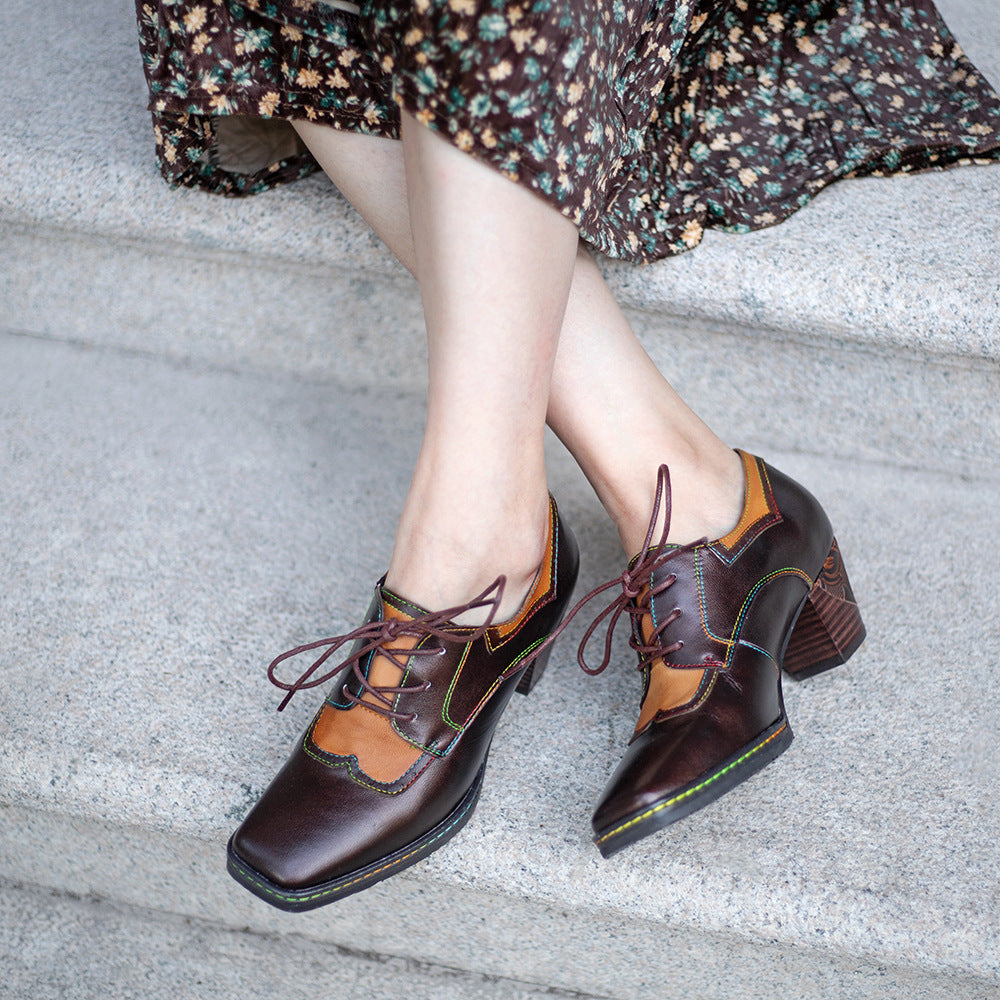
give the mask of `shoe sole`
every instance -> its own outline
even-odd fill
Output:
[[[246,863],[233,849],[231,837],[227,848],[227,870],[233,878],[252,893],[273,906],[286,911],[299,912],[317,908],[363,890],[415,864],[438,849],[459,832],[472,815],[480,794],[486,763],[485,758],[483,764],[470,787],[453,811],[432,829],[407,845],[366,866],[332,880],[302,889],[290,889],[273,882]]]
[[[715,770],[699,778],[670,796],[640,810],[611,827],[597,832],[593,841],[606,859],[633,843],[699,810],[745,781],[764,768],[788,748],[793,740],[793,734],[784,711],[778,721],[719,765]]]

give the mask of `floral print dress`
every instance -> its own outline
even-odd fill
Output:
[[[574,222],[586,240],[606,254],[640,262],[660,258],[697,246],[706,228],[746,231],[778,223],[834,179],[1000,159],[1000,99],[962,52],[929,0],[501,0],[315,0],[137,0],[140,41],[150,92],[158,163],[167,181],[229,195],[251,195],[318,169],[287,121],[306,119],[383,137],[398,137],[401,107],[469,153],[539,194]]]

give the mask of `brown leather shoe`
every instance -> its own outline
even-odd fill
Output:
[[[656,504],[666,492],[667,518],[659,545],[650,547],[655,510],[644,548],[621,577],[622,595],[597,621],[614,612],[611,625],[623,611],[632,617],[631,644],[638,652],[644,687],[640,715],[627,752],[604,790],[593,817],[596,844],[605,857],[708,804],[767,765],[790,745],[792,737],[781,696],[780,667],[800,678],[847,661],[864,640],[865,632],[828,518],[816,500],[806,490],[758,458],[741,453],[747,480],[745,507],[737,527],[723,538],[680,546],[664,544],[669,525],[669,477],[665,466],[660,471]]]
[[[514,690],[528,694],[543,670],[550,646],[532,660],[531,655],[561,620],[577,576],[578,551],[571,533],[563,526],[552,501],[547,557],[520,612],[507,622],[473,628],[453,625],[450,619],[473,606],[499,606],[502,581],[468,605],[438,613],[425,612],[377,584],[367,623],[348,635],[298,648],[274,661],[268,673],[289,656],[326,646],[328,650],[294,683],[275,682],[290,692],[317,685],[351,667],[347,682],[335,686],[290,757],[228,843],[229,874],[260,898],[284,910],[305,910],[327,904],[396,874],[443,846],[469,819],[478,797],[493,731]],[[314,674],[330,655],[351,639],[355,647],[346,662],[320,677]]]

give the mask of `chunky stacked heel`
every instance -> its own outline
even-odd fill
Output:
[[[829,554],[804,603],[792,631],[782,662],[783,669],[794,679],[799,680],[827,671],[846,662],[857,650],[865,639],[866,631],[837,544],[834,538]]]

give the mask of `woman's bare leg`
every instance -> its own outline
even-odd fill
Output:
[[[738,456],[690,409],[657,369],[632,330],[589,253],[582,249],[576,265],[549,397],[548,422],[581,467],[617,527],[627,556],[635,555],[641,547],[649,522],[659,465],[667,463],[671,474],[672,512],[669,540],[681,543],[703,537],[719,538],[733,528],[741,515],[744,499],[744,473]]]
[[[466,155],[426,127],[404,115],[402,145],[415,270],[420,286],[428,338],[429,383],[427,425],[401,518],[386,581],[390,588],[428,608],[444,608],[468,600],[504,573],[508,585],[499,612],[504,618],[520,607],[544,555],[549,515],[544,456],[544,430],[552,367],[572,277],[578,237],[574,226],[539,198]]]
[[[639,550],[647,527],[658,466],[665,461],[672,469],[673,509],[670,539],[681,542],[722,536],[737,523],[743,500],[743,472],[736,454],[697,417],[662,377],[631,330],[589,254],[581,248],[576,260],[548,395],[547,420],[575,457],[615,523],[628,556]],[[380,139],[297,121],[295,127],[332,180],[406,267],[416,274],[417,262],[410,224],[402,146],[394,140]]]

